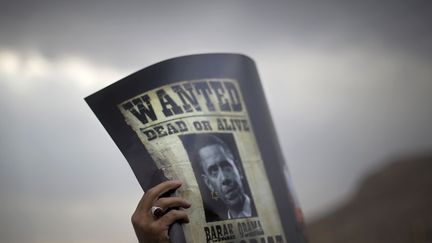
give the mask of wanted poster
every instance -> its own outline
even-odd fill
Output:
[[[86,98],[85,99],[128,161],[144,191],[167,179],[181,180],[184,184],[175,193],[189,201],[193,206],[186,210],[191,222],[187,224],[175,224],[170,231],[171,242],[206,243],[212,242],[241,243],[288,243],[305,242],[295,216],[295,204],[284,173],[285,164],[277,140],[254,63],[251,59],[243,55],[233,54],[203,54],[170,59],[156,64],[135,73]]]

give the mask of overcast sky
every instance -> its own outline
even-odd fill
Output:
[[[360,179],[389,160],[404,155],[432,151],[432,18],[432,4],[430,0],[290,1],[221,0],[217,1],[155,1],[113,2],[101,1],[13,1],[3,2],[0,13],[0,242],[11,243],[92,242],[136,242],[129,219],[142,193],[127,163],[83,100],[86,96],[131,73],[161,60],[180,55],[210,52],[233,52],[247,54],[256,61],[286,160],[301,204],[308,218],[314,218],[339,204],[352,193]]]

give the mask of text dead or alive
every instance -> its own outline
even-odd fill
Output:
[[[173,122],[169,122],[165,124],[161,125],[154,126],[150,128],[140,128],[140,130],[146,137],[148,141],[152,140],[169,135],[187,132],[190,130],[187,124],[183,121],[177,121]],[[246,132],[250,131],[250,127],[246,119],[228,118],[217,118],[216,123],[217,131],[242,131]],[[214,131],[214,126],[207,120],[197,120],[192,122],[193,127],[195,131]]]

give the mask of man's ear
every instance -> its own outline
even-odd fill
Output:
[[[214,191],[214,189],[212,185],[209,180],[208,176],[204,174],[201,175],[201,176],[205,183],[209,189],[210,191]]]
[[[240,166],[240,161],[238,160],[234,160],[234,164],[236,167],[239,173],[241,180],[245,179],[244,178],[244,172],[241,165]]]

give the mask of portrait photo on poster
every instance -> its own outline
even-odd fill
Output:
[[[231,133],[197,133],[179,136],[187,153],[193,169],[199,188],[203,202],[206,221],[211,222],[233,219],[256,217],[257,213],[247,180],[234,138]]]

